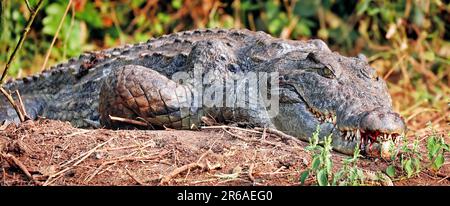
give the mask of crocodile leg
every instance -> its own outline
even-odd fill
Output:
[[[110,116],[120,117],[135,120],[142,120],[148,122],[154,128],[162,128],[187,129],[191,128],[193,124],[198,126],[200,112],[193,107],[190,107],[189,98],[191,94],[189,88],[180,85],[169,79],[156,71],[146,67],[135,65],[127,65],[113,71],[105,80],[101,87],[99,105],[100,121],[102,125],[113,128],[123,128],[136,127],[136,125],[128,125],[123,122],[112,121]]]

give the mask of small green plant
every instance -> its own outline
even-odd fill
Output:
[[[331,156],[331,143],[332,139],[330,135],[324,138],[323,147],[319,146],[319,139],[320,127],[318,126],[316,130],[313,134],[309,144],[305,149],[314,153],[312,160],[311,167],[302,173],[300,179],[300,180],[303,185],[305,181],[311,173],[315,173],[318,185],[323,186],[330,185],[329,178],[331,174],[332,165]]]
[[[357,161],[359,157],[363,157],[360,155],[360,151],[359,147],[356,147],[353,156],[345,159],[343,161],[343,166],[339,171],[335,173],[333,178],[332,185],[347,186],[351,185],[352,186],[356,186],[364,184],[365,179],[364,171],[360,168],[357,165]]]
[[[443,135],[441,136],[437,135],[435,131],[433,129],[432,131],[432,135],[428,137],[426,146],[428,151],[427,154],[430,161],[430,168],[435,171],[439,170],[445,162],[444,153],[450,151],[450,145],[445,143],[445,141]]]
[[[397,177],[402,178],[405,173],[407,178],[409,178],[421,172],[423,167],[427,167],[435,171],[439,170],[443,165],[445,161],[444,154],[450,151],[450,145],[445,142],[443,135],[439,136],[432,128],[430,123],[428,126],[433,133],[427,138],[427,142],[426,146],[428,159],[430,160],[430,164],[426,166],[422,165],[421,163],[423,159],[422,154],[419,150],[419,145],[420,141],[416,138],[412,144],[412,146],[409,145],[407,140],[405,137],[401,145],[398,149],[392,148],[391,151],[393,151],[391,157],[392,163],[386,169],[386,173],[391,177]],[[401,172],[401,174],[397,174],[397,167]]]
[[[391,157],[392,163],[386,168],[386,172],[390,177],[394,177],[398,176],[396,169],[398,167],[402,173],[406,174],[406,177],[409,178],[419,173],[422,168],[420,163],[422,160],[422,156],[419,150],[419,140],[415,139],[411,147],[410,147],[406,138],[403,138],[403,141],[398,149],[391,149],[392,153]]]
[[[312,152],[313,152],[312,162],[310,167],[300,174],[300,181],[302,185],[308,177],[313,174],[315,175],[317,184],[320,186],[353,185],[359,185],[363,184],[365,177],[363,170],[357,167],[357,161],[359,157],[361,157],[359,148],[356,148],[353,157],[348,158],[344,159],[344,163],[342,167],[335,173],[332,172],[332,168],[333,164],[331,157],[331,152],[332,148],[331,144],[332,140],[331,135],[325,137],[322,143],[319,140],[319,132],[320,128],[318,126],[310,140],[309,146],[305,149]],[[323,144],[323,147],[319,145],[319,144]]]

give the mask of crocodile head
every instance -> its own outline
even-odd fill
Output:
[[[397,145],[406,129],[405,123],[402,117],[392,109],[392,101],[385,82],[382,77],[377,76],[376,72],[368,63],[364,55],[353,57],[345,57],[330,51],[326,45],[321,40],[312,40],[313,44],[317,45],[319,49],[312,50],[308,52],[302,51],[293,51],[289,52],[270,63],[272,67],[276,67],[280,77],[280,114],[275,117],[275,126],[280,128],[286,132],[301,138],[309,138],[320,124],[320,137],[332,133],[333,142],[332,144],[334,149],[343,153],[352,154],[357,144],[365,156],[388,157],[390,148]]]

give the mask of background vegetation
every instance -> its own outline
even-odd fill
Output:
[[[364,53],[378,73],[387,80],[394,103],[395,110],[400,112],[405,118],[414,135],[419,137],[430,132],[430,127],[425,126],[430,122],[435,131],[450,136],[449,126],[450,118],[450,6],[447,0],[398,0],[394,1],[374,0],[349,1],[345,0],[284,0],[272,1],[250,0],[170,0],[166,1],[152,0],[89,1],[85,0],[47,0],[40,11],[22,48],[19,52],[9,71],[9,77],[19,77],[39,72],[44,61],[46,53],[50,50],[50,58],[47,66],[63,61],[89,50],[94,50],[143,41],[155,36],[195,28],[217,27],[228,28],[247,28],[253,30],[262,30],[281,38],[301,39],[320,38],[327,42],[332,49],[346,55],[354,55]],[[25,2],[21,0],[1,0],[0,45],[0,70],[2,70],[19,39],[30,13]],[[62,23],[61,31],[56,32],[67,7],[69,10]],[[51,48],[51,43],[56,34],[56,44]],[[30,5],[36,5],[37,0],[29,0]]]

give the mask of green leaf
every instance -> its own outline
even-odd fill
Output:
[[[408,159],[405,163],[404,168],[407,174],[407,177],[409,178],[413,175],[413,171],[414,172],[412,167],[412,163],[411,159]]]
[[[435,138],[433,137],[429,137],[427,140],[427,146],[426,146],[429,151],[433,148],[432,147],[436,144],[435,142]]]
[[[42,21],[43,26],[43,33],[49,35],[53,35],[55,34],[60,21],[62,16],[64,12],[64,8],[59,4],[57,3],[53,3],[49,5],[45,8],[46,16]]]
[[[182,7],[183,1],[181,0],[172,0],[172,3],[171,4],[174,9],[180,9]]]
[[[133,8],[141,6],[144,2],[145,4],[145,0],[132,0],[131,3],[131,7]]]
[[[363,170],[356,168],[357,174],[358,179],[356,180],[360,180],[363,181],[365,178]]]
[[[337,184],[343,176],[345,172],[345,171],[346,170],[342,169],[340,170],[336,173],[333,175],[333,179],[331,185],[337,185]]]
[[[303,36],[307,37],[310,37],[312,33],[309,27],[302,21],[301,21],[299,22],[298,22],[294,30],[296,36],[297,35]]]
[[[416,173],[419,173],[421,169],[420,160],[418,158],[414,158],[416,159],[413,159],[413,164],[416,170]]]
[[[356,7],[357,15],[361,15],[362,14],[368,9],[370,2],[370,0],[362,0],[364,1],[360,1],[357,5]]]
[[[443,165],[445,160],[443,155],[441,152],[436,158],[434,161],[434,165],[433,163],[434,169],[439,170],[442,166]]]
[[[312,168],[310,168],[314,171],[318,169],[321,163],[321,159],[320,156],[316,156],[316,158],[315,156],[312,162]]]
[[[297,1],[295,5],[293,13],[298,15],[302,17],[310,18],[314,17],[317,13],[318,8],[321,3],[321,1]]]
[[[57,15],[62,16],[63,12],[64,14],[64,9],[60,4],[56,3],[51,3],[53,4],[48,5],[45,10],[48,16],[49,15]]]
[[[424,59],[430,61],[434,61],[435,59],[435,55],[433,51],[428,51],[424,53]]]
[[[391,165],[387,167],[386,170],[387,175],[391,177],[395,177],[396,173],[395,167],[392,165]]]
[[[309,175],[309,170],[305,170],[307,171],[302,172],[300,176],[300,181],[302,185],[303,185],[305,181]]]
[[[331,158],[327,158],[326,160],[325,158],[325,168],[327,171],[327,172],[331,173],[332,165],[332,163]]]
[[[450,151],[450,145],[446,144],[445,144],[441,146],[443,147],[442,148],[447,151]]]
[[[103,24],[101,16],[98,10],[95,8],[94,3],[88,1],[85,6],[83,10],[81,12],[77,12],[76,14],[76,18],[84,21],[89,25],[95,28],[103,28]]]
[[[320,187],[321,186],[327,186],[329,185],[328,181],[328,177],[325,169],[320,170],[317,174],[317,181]]]
[[[159,20],[164,24],[166,24],[170,22],[171,20],[171,18],[168,14],[161,12],[157,14],[157,16],[158,20]]]

